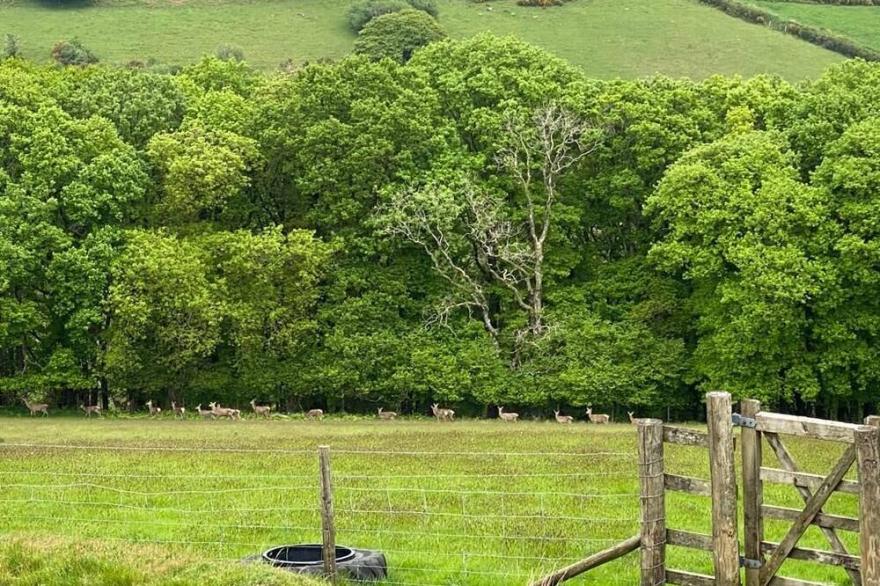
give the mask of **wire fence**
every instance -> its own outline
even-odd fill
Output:
[[[338,545],[382,551],[388,562],[388,585],[520,585],[639,533],[639,486],[635,451],[524,452],[443,450],[406,451],[332,448],[333,501]],[[238,561],[278,545],[321,542],[320,482],[316,450],[206,447],[0,443],[0,534],[48,534],[104,541],[152,545],[199,554],[200,559]],[[584,584],[631,584],[637,582],[638,562],[634,557],[579,579]]]

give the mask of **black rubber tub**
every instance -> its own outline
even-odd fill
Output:
[[[280,546],[272,548],[264,552],[260,557],[262,561],[279,568],[298,573],[319,575],[324,573],[323,562],[323,550],[320,544],[302,544]],[[336,546],[336,565],[338,573],[354,580],[380,580],[387,578],[387,564],[384,554],[375,551]]]

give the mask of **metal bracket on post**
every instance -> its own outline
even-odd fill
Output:
[[[737,426],[744,427],[753,429],[757,427],[757,423],[756,419],[752,418],[744,417],[737,413],[732,413],[732,425]]]
[[[740,566],[744,568],[753,569],[758,569],[762,568],[764,564],[762,560],[749,559],[744,556],[740,556]]]

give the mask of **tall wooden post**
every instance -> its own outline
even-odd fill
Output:
[[[739,549],[737,535],[737,492],[735,476],[734,448],[731,398],[729,393],[719,392],[707,393],[707,417],[709,438],[712,508],[713,551],[715,571],[715,585],[720,586],[740,586],[739,562]]]
[[[663,421],[655,419],[640,419],[637,425],[639,449],[639,465],[641,516],[641,586],[659,586],[665,584],[665,549],[666,535],[663,430]]]
[[[763,522],[761,509],[763,496],[763,490],[760,472],[762,461],[762,440],[761,433],[751,427],[743,427],[741,437],[742,462],[743,474],[744,530],[745,582],[747,586],[760,586],[760,567],[753,562],[763,563],[761,544],[763,540]],[[753,419],[761,409],[761,403],[755,400],[743,400],[740,407],[741,415],[746,418]]]
[[[336,558],[335,529],[332,496],[332,487],[330,461],[330,448],[326,446],[319,446],[319,463],[321,492],[320,499],[321,505],[323,560],[325,575],[332,585],[337,583]]]
[[[855,444],[857,452],[858,474],[860,485],[860,528],[861,574],[863,586],[880,586],[880,427],[872,425],[854,431]]]

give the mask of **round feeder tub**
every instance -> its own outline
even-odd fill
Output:
[[[274,547],[262,553],[261,560],[278,568],[298,573],[319,575],[324,573],[322,545],[317,544],[306,544],[302,545],[290,545]],[[387,563],[385,557],[381,552],[337,546],[336,551],[336,567],[338,573],[350,579],[357,580],[379,580],[387,578]]]

